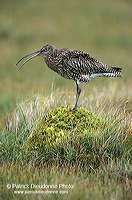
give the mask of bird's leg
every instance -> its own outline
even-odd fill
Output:
[[[76,108],[78,107],[78,100],[81,92],[81,88],[78,80],[74,81],[76,82],[77,89],[76,96],[76,100],[75,105],[71,110],[75,112],[76,112]]]

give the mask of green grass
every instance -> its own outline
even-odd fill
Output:
[[[131,185],[131,165],[130,161],[131,145],[131,113],[132,103],[131,92],[132,84],[131,79],[132,75],[131,64],[132,40],[132,28],[131,1],[120,1],[108,0],[94,1],[78,0],[74,1],[68,0],[66,2],[61,0],[51,1],[32,0],[26,1],[6,1],[1,1],[0,8],[0,53],[1,57],[0,62],[0,158],[1,162],[0,169],[0,190],[1,199],[27,199],[86,199],[91,200],[95,199],[104,200],[127,200],[131,199],[130,189]],[[61,166],[58,161],[50,164],[40,161],[45,155],[40,155],[40,160],[34,153],[30,158],[24,151],[24,144],[32,131],[40,120],[52,109],[65,105],[73,105],[75,101],[75,86],[73,81],[64,79],[47,68],[42,58],[37,58],[31,61],[20,71],[15,65],[18,59],[31,52],[39,49],[42,45],[47,43],[53,44],[57,47],[65,47],[82,50],[88,52],[97,59],[107,64],[117,67],[122,67],[124,76],[116,79],[98,78],[88,83],[82,84],[82,92],[79,101],[79,106],[84,108],[106,121],[107,125],[107,129],[102,130],[102,139],[97,138],[87,139],[90,149],[89,154],[92,150],[92,160],[82,167],[82,162],[78,160],[78,162],[71,165],[70,162]],[[59,195],[14,194],[15,189],[7,189],[6,184],[18,184],[73,184],[74,188],[66,190],[68,194]],[[92,164],[94,160],[101,152],[100,163],[98,167]],[[85,150],[82,145],[75,153],[86,156]],[[72,147],[66,149],[65,143],[61,146],[73,154]],[[104,162],[105,155],[108,162]],[[73,139],[78,143],[77,138]],[[53,150],[49,153],[53,154]]]
[[[74,106],[62,106],[51,110],[50,112],[43,116],[43,118],[37,123],[37,127],[33,129],[26,141],[24,143],[24,148],[26,153],[29,157],[34,159],[34,154],[36,154],[38,159],[41,162],[53,164],[53,163],[61,166],[69,164],[72,165],[76,164],[77,166],[82,165],[80,166],[88,165],[89,162],[91,166],[93,165],[99,166],[100,161],[100,157],[102,152],[99,153],[98,145],[99,141],[102,136],[102,129],[104,129],[104,121],[87,110],[83,108],[77,108],[76,113],[69,111]]]
[[[1,171],[3,174],[2,182],[3,186],[1,194],[3,197],[3,199],[14,199],[14,200],[18,199],[22,200],[35,199],[66,199],[70,200],[71,199],[77,200],[82,199],[86,199],[91,200],[96,199],[100,200],[105,199],[120,199],[122,200],[127,199],[131,200],[130,185],[129,179],[130,177],[130,173],[128,169],[124,169],[120,166],[118,166],[113,163],[104,168],[97,171],[93,171],[92,173],[87,172],[87,169],[78,169],[74,166],[69,168],[67,167],[63,168],[53,167],[48,168],[44,166],[37,168],[30,165],[26,165],[22,163],[17,164],[17,166],[13,164],[8,164],[1,167]],[[22,194],[14,194],[14,191],[27,191],[27,189],[7,189],[6,186],[7,183],[13,183],[26,185],[27,183],[30,187],[31,184],[38,185],[43,184],[49,185],[62,184],[69,185],[73,185],[73,189],[64,189],[66,188],[55,189],[59,191],[65,191],[69,194],[59,194],[55,195],[41,194],[42,195],[34,194],[28,194],[30,195]],[[5,175],[8,174],[8,176]],[[15,176],[12,175],[15,174]]]
[[[110,95],[106,92],[107,86],[95,99],[91,100],[92,96],[88,96],[84,93],[83,103],[83,107],[86,107],[89,100],[89,107],[93,109],[93,113],[95,113],[106,122],[106,126],[102,131],[102,137],[85,137],[84,140],[74,136],[72,138],[72,143],[67,140],[67,142],[63,142],[56,148],[52,147],[39,153],[31,150],[30,154],[25,153],[25,142],[32,131],[35,130],[38,123],[52,108],[67,104],[71,104],[73,101],[73,94],[71,93],[68,99],[64,91],[57,90],[51,93],[50,96],[44,97],[39,95],[19,104],[12,114],[8,115],[5,121],[1,123],[1,131],[2,135],[1,146],[1,153],[2,193],[5,198],[9,197],[16,200],[18,195],[20,199],[28,199],[32,197],[32,199],[40,198],[57,199],[105,199],[109,199],[113,198],[118,199],[130,199],[131,171],[130,159],[131,145],[131,128],[130,124],[131,120],[130,115],[129,104],[127,97],[129,94],[122,86],[122,90],[117,90],[117,84],[109,86]],[[21,184],[34,184],[38,185],[43,184],[47,184],[51,185],[64,183],[74,185],[74,189],[63,189],[63,191],[68,191],[68,194],[58,195],[39,195],[33,194],[27,195],[13,194],[17,190],[21,191],[21,189],[7,189],[5,184],[12,184],[10,183]],[[118,99],[122,92],[124,92],[124,99]],[[72,162],[74,158],[77,162]],[[114,85],[115,92],[112,90]]]

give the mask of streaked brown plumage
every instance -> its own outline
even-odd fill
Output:
[[[65,78],[69,79],[73,79],[75,82],[77,87],[76,100],[75,106],[74,106],[72,110],[76,111],[78,101],[81,91],[80,84],[78,83],[82,82],[86,82],[89,81],[93,78],[102,76],[111,77],[121,77],[121,68],[113,67],[107,65],[100,62],[95,59],[89,54],[82,51],[63,48],[57,49],[55,46],[47,44],[49,45],[44,45],[40,50],[29,54],[20,59],[17,63],[17,64],[23,59],[30,55],[35,54],[35,55],[30,58],[23,63],[20,67],[20,68],[27,62],[31,59],[37,56],[42,56],[44,59],[48,67],[57,73]]]

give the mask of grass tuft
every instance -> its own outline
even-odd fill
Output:
[[[96,147],[92,145],[92,141],[94,141],[96,137],[98,138],[102,134],[101,129],[103,122],[100,118],[96,116],[88,110],[81,108],[77,108],[76,114],[70,110],[73,106],[62,106],[57,108],[53,109],[43,117],[41,121],[39,121],[36,128],[32,132],[28,138],[25,143],[25,148],[30,156],[35,153],[37,154],[37,158],[42,161],[46,163],[60,163],[64,165],[71,163],[73,164],[82,165],[90,163],[92,159],[97,166],[99,161],[95,158],[100,156],[95,156],[95,152],[94,147]]]

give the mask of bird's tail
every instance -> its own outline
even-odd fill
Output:
[[[121,72],[122,70],[122,68],[115,67],[111,67],[117,72]]]
[[[122,68],[114,67],[112,67],[112,69],[111,76],[116,77],[122,77],[121,70],[122,72]]]
[[[122,77],[123,75],[121,73],[122,68],[112,67],[111,67],[107,65],[107,67],[105,64],[105,69],[102,74],[101,72],[100,74],[100,72],[95,75],[98,76],[111,77]]]

